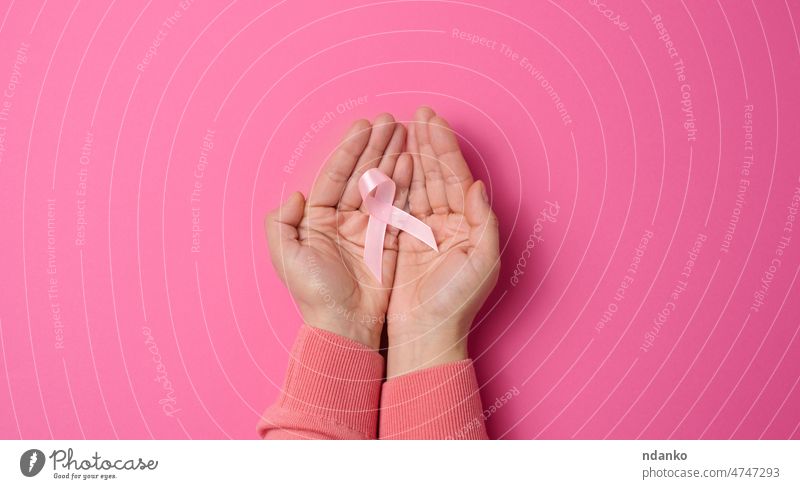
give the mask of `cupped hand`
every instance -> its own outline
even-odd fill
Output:
[[[382,114],[371,124],[365,120],[355,121],[316,179],[307,201],[300,192],[293,193],[283,205],[268,215],[265,223],[272,262],[277,272],[290,291],[306,324],[350,338],[374,349],[378,349],[387,311],[397,256],[398,231],[390,228],[386,234],[381,285],[370,273],[363,260],[364,240],[369,216],[364,207],[357,183],[361,175],[370,168],[376,168],[394,179],[400,188],[407,188],[412,174],[411,156],[402,153],[406,140],[406,128],[394,121],[391,115]],[[400,191],[397,198],[405,199],[404,192]]]
[[[499,270],[498,222],[489,204],[484,183],[474,180],[460,150],[455,135],[445,120],[426,107],[421,107],[409,127],[407,148],[413,159],[413,170],[408,197],[408,206],[410,213],[431,227],[439,248],[438,253],[406,232],[399,235],[394,284],[387,313],[389,346],[386,376],[391,377],[415,370],[467,358],[467,335],[476,314],[496,284]]]

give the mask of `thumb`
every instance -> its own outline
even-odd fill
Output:
[[[497,218],[491,208],[485,186],[482,181],[478,180],[471,185],[467,192],[465,206],[465,217],[470,227],[469,240],[471,249],[470,257],[477,260],[476,264],[488,272],[499,265],[499,235]]]
[[[285,281],[285,271],[287,267],[286,261],[293,259],[300,248],[297,227],[303,218],[305,209],[305,200],[301,192],[293,192],[282,206],[267,214],[265,221],[265,227],[271,259],[273,264],[281,279]]]

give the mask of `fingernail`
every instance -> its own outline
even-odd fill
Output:
[[[489,201],[485,186],[483,182],[480,182],[481,190],[481,194],[483,199],[485,203],[488,203]]]

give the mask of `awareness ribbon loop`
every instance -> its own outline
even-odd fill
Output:
[[[434,250],[439,251],[431,228],[423,222],[393,205],[396,189],[396,183],[378,169],[373,168],[366,171],[359,180],[358,187],[369,215],[369,219],[366,233],[364,251],[364,259],[368,268],[379,282],[382,282],[382,259],[384,239],[387,225],[392,226],[408,233],[426,244]]]

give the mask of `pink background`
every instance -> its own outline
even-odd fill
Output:
[[[408,120],[417,104],[429,104],[452,122],[475,174],[486,180],[501,223],[503,264],[500,281],[470,339],[486,406],[510,390],[513,396],[487,420],[491,436],[509,438],[800,438],[800,300],[800,230],[785,226],[799,191],[800,44],[795,26],[800,6],[779,1],[607,1],[484,2],[427,1],[225,2],[176,2],[5,2],[0,7],[0,192],[3,208],[0,214],[0,435],[4,438],[254,438],[258,413],[276,397],[300,316],[269,265],[261,217],[292,189],[308,190],[321,162],[351,120],[387,111]],[[707,237],[689,273],[686,289],[671,297],[698,235]],[[636,273],[627,272],[643,236],[650,235]],[[559,203],[559,214],[536,224],[547,202]],[[193,210],[199,229],[198,249],[192,250]],[[458,37],[460,31],[488,39],[483,45]],[[658,28],[665,27],[676,53],[671,56]],[[206,136],[214,144],[197,173]],[[191,201],[194,184],[200,184],[199,200]],[[628,274],[624,296],[614,295]],[[696,134],[682,125],[694,117]],[[673,63],[683,60],[683,81]],[[295,149],[303,154],[290,166]]]

